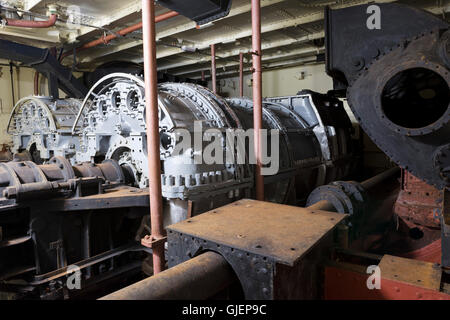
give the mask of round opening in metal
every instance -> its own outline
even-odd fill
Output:
[[[121,96],[120,92],[117,91],[112,94],[112,105],[115,107],[119,108],[122,102],[121,100]]]
[[[136,90],[130,90],[127,95],[127,105],[130,110],[137,110],[141,102],[140,96],[138,91]]]
[[[431,125],[440,119],[446,112],[449,106],[450,98],[450,91],[447,82],[437,73],[431,70],[423,68],[414,68],[405,70],[397,74],[388,81],[385,86],[382,93],[382,109],[385,117],[395,124],[402,127],[414,129],[421,128]]]
[[[163,131],[161,131],[160,134],[160,140],[161,146],[164,150],[168,150],[170,148],[172,141],[172,140],[171,136]]]
[[[424,234],[422,230],[416,227],[413,228],[409,230],[409,234],[410,238],[415,239],[413,240],[418,240],[422,238],[423,238]]]

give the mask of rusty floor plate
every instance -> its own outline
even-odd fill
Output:
[[[439,266],[432,263],[409,259],[388,255],[384,255],[379,264],[381,272],[381,277],[386,279],[398,281],[410,284],[415,286],[438,291],[440,290],[442,272]]]
[[[253,200],[244,199],[167,227],[171,230],[184,234],[197,237],[260,255],[270,257],[280,263],[292,266],[312,248],[322,238],[335,228],[347,215],[337,213],[313,210],[297,207]]]

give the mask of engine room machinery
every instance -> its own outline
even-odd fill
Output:
[[[244,199],[254,196],[253,166],[248,159],[209,163],[196,161],[214,139],[227,152],[228,134],[252,129],[252,101],[244,98],[222,99],[207,89],[193,84],[160,83],[158,98],[162,189],[167,236],[166,257],[170,269],[111,294],[105,299],[209,298],[234,285],[240,296],[249,299],[300,299],[321,297],[319,282],[324,280],[325,298],[358,297],[358,290],[367,290],[354,285],[359,270],[373,263],[382,266],[387,296],[394,297],[403,290],[417,298],[430,297],[449,299],[449,278],[444,267],[450,267],[449,156],[449,76],[448,23],[424,12],[398,4],[378,4],[383,15],[381,32],[367,27],[367,5],[326,11],[327,72],[334,78],[334,89],[327,96],[304,91],[295,96],[268,98],[263,103],[263,129],[273,129],[268,141],[277,133],[280,137],[278,173],[264,177],[267,202]],[[0,164],[0,258],[0,288],[15,297],[32,296],[44,299],[72,297],[66,281],[72,272],[80,272],[86,288],[101,283],[119,281],[138,273],[149,249],[137,243],[148,228],[148,167],[147,163],[144,82],[139,76],[116,73],[102,78],[93,86],[79,107],[69,134],[56,125],[45,132],[45,121],[59,117],[44,98],[29,98],[31,102],[21,103],[12,117],[17,151],[33,147],[46,158],[45,164],[17,160]],[[348,253],[348,242],[361,237],[358,229],[369,221],[367,191],[398,172],[398,167],[361,183],[340,180],[351,172],[355,162],[355,147],[350,137],[351,125],[341,103],[336,97],[346,97],[362,127],[379,147],[403,169],[436,188],[437,214],[442,232],[442,266],[369,253]],[[179,150],[184,137],[181,132],[209,138]],[[21,124],[32,116],[44,121],[44,125],[26,131]],[[392,270],[418,270],[413,282]],[[79,142],[66,154],[71,138]],[[286,206],[306,204],[306,208]],[[46,198],[45,208],[38,202]],[[45,109],[51,113],[40,114]]]
[[[148,205],[148,166],[147,162],[144,85],[142,78],[129,74],[118,73],[105,76],[94,85],[82,102],[74,99],[54,100],[43,97],[30,97],[21,100],[13,110],[9,127],[14,137],[14,151],[27,150],[37,160],[42,159],[43,164],[19,160],[1,164],[0,181],[2,199],[0,224],[2,231],[0,254],[17,256],[17,259],[1,259],[0,272],[5,291],[12,292],[18,297],[31,295],[45,299],[71,297],[65,283],[74,265],[81,268],[83,284],[108,283],[104,278],[115,282],[125,270],[132,270],[131,275],[136,275],[148,249],[141,246],[138,242],[149,228]],[[195,144],[179,153],[174,153],[180,140],[178,134],[180,128],[193,135],[199,131],[202,137],[211,129],[223,148],[227,148],[227,133],[238,134],[252,128],[252,101],[245,99],[231,99],[226,101],[205,88],[194,84],[164,83],[159,86],[160,125],[164,222],[167,226],[246,197],[251,197],[253,192],[253,166],[247,157],[242,161],[211,163],[195,162],[196,155],[207,148],[211,140],[202,141],[199,150]],[[265,177],[267,200],[280,203],[302,204],[311,190],[338,177],[343,178],[350,174],[357,160],[357,152],[351,139],[351,125],[341,103],[337,99],[313,93],[306,93],[296,97],[305,103],[299,108],[269,101],[264,102],[264,128],[278,130],[280,141],[280,167],[277,174]],[[344,121],[338,124],[325,121],[330,114],[339,114]],[[45,207],[38,203],[43,199],[47,201]],[[247,154],[251,142],[245,146]],[[8,270],[19,270],[12,274]]]
[[[448,23],[430,14],[401,4],[378,4],[381,14],[381,29],[367,27],[367,5],[326,11],[326,40],[327,72],[334,78],[334,96],[347,97],[351,107],[362,127],[377,145],[395,162],[414,176],[435,187],[441,193],[435,200],[442,233],[442,265],[388,255],[382,256],[370,253],[357,253],[346,250],[345,241],[324,261],[323,298],[331,299],[450,299],[448,278],[449,256],[449,182],[448,178],[449,116],[449,68]],[[307,212],[299,212],[287,219],[293,224],[298,223],[296,230],[280,235],[276,232],[290,228],[283,224],[286,212],[283,207],[264,205],[257,201],[242,200],[169,227],[169,263],[173,268],[107,296],[103,299],[145,299],[193,296],[200,299],[216,296],[220,289],[234,283],[239,284],[245,298],[251,299],[304,298],[303,292],[313,293],[316,286],[303,277],[314,278],[310,268],[318,263],[308,241],[314,237],[300,227],[305,223],[296,220],[316,216],[309,224],[315,231],[326,225],[321,219],[332,211],[348,213],[349,222],[368,211],[364,189],[375,186],[384,178],[383,174],[359,184],[347,181],[337,181],[317,189],[308,198]],[[369,265],[381,267],[382,287],[378,290],[369,290],[365,270]],[[203,278],[216,277],[218,286],[213,288],[212,281],[203,284],[194,269],[197,264],[204,266]],[[264,229],[265,223],[257,218],[269,212],[280,219],[274,219],[269,233]],[[314,244],[319,247],[325,243],[329,231],[340,226],[328,225]],[[174,278],[180,285],[174,294],[170,294],[169,283]],[[411,192],[413,186],[402,183],[402,191]],[[338,217],[326,216],[332,221],[341,221]],[[319,251],[324,256],[329,251],[322,247]],[[404,207],[395,209],[406,216]],[[181,276],[179,269],[190,274]],[[385,173],[398,172],[398,167]],[[420,217],[411,216],[411,222]],[[152,291],[153,284],[158,290]],[[239,207],[239,215],[234,214]]]
[[[416,194],[408,198],[402,191],[395,210],[413,231],[418,228],[441,227],[442,261],[443,266],[450,266],[449,216],[448,203],[450,182],[449,178],[450,158],[450,111],[449,40],[450,32],[448,22],[421,10],[396,3],[377,4],[382,14],[381,30],[367,28],[367,5],[335,10],[326,9],[326,71],[334,80],[334,95],[347,96],[351,108],[363,129],[378,146],[383,151],[396,163],[409,173],[404,175],[409,180],[406,195]],[[430,186],[425,188],[416,183],[424,192],[414,190],[413,181],[416,177]],[[419,196],[431,199],[420,201]],[[433,216],[440,220],[436,222]]]
[[[76,272],[84,274],[80,278],[85,294],[100,284],[117,281],[118,275],[135,276],[141,273],[145,248],[136,243],[135,236],[142,237],[142,218],[148,214],[148,192],[130,186],[123,169],[118,163],[110,159],[98,164],[88,163],[72,166],[66,158],[57,156],[50,159],[46,164],[38,165],[30,161],[16,161],[0,163],[0,296],[9,299],[30,298],[51,299],[72,298],[82,290],[74,290],[69,293],[67,286],[67,277]]]
[[[11,135],[13,139],[13,147],[11,151],[14,153],[28,152],[30,157],[35,163],[42,164],[44,161],[49,160],[54,156],[60,156],[69,159],[75,164],[74,156],[79,148],[80,141],[78,137],[71,134],[72,127],[81,105],[81,101],[77,99],[53,99],[49,97],[31,96],[19,100],[12,110],[7,129],[7,133]]]
[[[236,152],[226,143],[230,135],[237,135],[252,127],[252,102],[245,99],[231,99],[226,101],[205,88],[194,84],[164,83],[159,85],[159,107],[160,155],[162,162],[162,186],[163,196],[166,200],[165,215],[168,224],[183,220],[188,217],[228,203],[245,196],[251,196],[253,187],[253,169],[248,160],[240,162],[236,159],[226,160],[226,152]],[[350,137],[352,128],[341,102],[330,97],[323,96],[317,107],[313,102],[313,94],[306,94],[301,98],[308,102],[303,109],[294,109],[275,102],[264,102],[264,128],[280,131],[280,167],[277,173],[264,179],[268,189],[267,200],[282,203],[305,202],[307,193],[316,187],[340,177],[347,176],[355,166],[357,152]],[[76,157],[77,162],[94,162],[98,159],[114,159],[121,165],[126,165],[138,188],[148,187],[148,166],[146,144],[144,85],[142,78],[133,75],[117,73],[104,77],[93,86],[84,100],[71,133],[82,138]],[[201,148],[205,149],[212,140],[218,139],[225,151],[221,162],[210,164],[195,160],[202,152],[191,138],[191,147],[174,154],[180,141],[179,130],[184,130],[194,138],[196,131],[203,138],[209,129],[215,130],[217,136],[203,139]],[[316,123],[310,121],[311,113],[321,124],[331,113],[338,114],[344,121],[338,125],[329,123],[328,134],[315,128]],[[342,161],[333,163],[330,159],[330,144],[333,148],[333,157]]]

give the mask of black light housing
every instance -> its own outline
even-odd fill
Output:
[[[193,20],[199,25],[205,24],[223,17],[227,16],[230,10],[231,6],[232,0],[188,0],[190,1],[182,0],[158,0],[157,3]]]

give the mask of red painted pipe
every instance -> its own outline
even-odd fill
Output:
[[[34,80],[34,95],[37,96],[39,95],[39,72],[36,71],[35,73]]]
[[[148,155],[149,177],[150,211],[151,225],[151,237],[155,240],[160,240],[166,235],[163,226],[163,217],[161,181],[160,148],[158,109],[157,74],[156,61],[156,37],[155,14],[154,0],[142,0],[142,16],[143,38],[144,72],[145,82],[147,137],[147,149]],[[165,266],[164,247],[164,241],[160,241],[152,245],[153,257],[153,271],[155,275],[164,270]]]
[[[84,44],[76,49],[77,52],[103,44],[106,44],[112,40],[117,38],[118,35],[123,36],[138,30],[142,29],[143,23],[141,22],[126,28],[120,30],[113,34],[107,36],[103,36],[100,38]],[[169,11],[169,12],[159,15],[155,17],[155,23],[157,23],[179,15],[179,13],[174,11]],[[73,53],[72,51],[67,51],[61,55],[61,60]]]
[[[25,20],[21,19],[5,19],[7,27],[8,26],[16,27],[33,28],[47,28],[51,27],[55,25],[58,17],[56,14],[51,14],[48,20],[44,21]]]
[[[211,69],[212,85],[212,89],[215,94],[217,91],[217,84],[216,73],[216,69],[215,50],[215,45],[213,44],[209,47],[211,47]]]
[[[261,173],[262,165],[262,143],[261,139],[262,119],[262,79],[261,56],[261,28],[260,5],[260,0],[251,0],[252,28],[252,53],[253,75],[253,109],[254,131],[254,149],[256,161],[256,175],[255,179],[256,189],[256,199],[259,200],[264,201],[264,181]]]
[[[244,96],[243,91],[243,54],[241,51],[239,54],[239,85],[240,97],[242,97]]]

